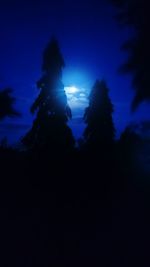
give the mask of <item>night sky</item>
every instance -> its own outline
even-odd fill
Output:
[[[70,124],[76,137],[80,136],[83,129],[83,125],[82,118],[84,109],[87,105],[87,98],[90,89],[96,79],[105,78],[110,89],[110,95],[115,108],[114,119],[117,130],[117,136],[124,129],[126,125],[133,121],[139,121],[149,118],[150,108],[147,104],[142,104],[135,113],[131,113],[130,108],[133,97],[133,92],[131,88],[131,76],[119,76],[117,70],[121,63],[123,63],[127,55],[120,50],[121,44],[132,34],[129,30],[120,28],[114,19],[115,11],[107,1],[88,1],[50,0],[27,1],[12,0],[1,0],[0,7],[0,30],[1,38],[0,45],[0,89],[10,85],[14,90],[14,94],[17,100],[16,105],[17,109],[23,113],[22,118],[7,119],[0,124],[0,137],[7,135],[10,141],[15,141],[30,128],[33,118],[30,114],[30,107],[38,92],[36,85],[36,81],[41,77],[41,70],[42,54],[43,50],[52,36],[55,35],[59,42],[61,50],[65,60],[66,66],[63,75],[63,80],[65,87],[73,86],[78,89],[77,94],[69,94],[68,98],[73,114],[73,119]]]

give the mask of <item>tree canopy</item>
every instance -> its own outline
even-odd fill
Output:
[[[148,0],[111,0],[116,7],[118,11],[117,18],[121,24],[132,29],[134,31],[134,35],[127,41],[126,41],[122,47],[122,49],[128,52],[129,56],[127,61],[121,66],[120,71],[124,73],[130,73],[134,76],[132,82],[135,94],[132,104],[132,110],[135,111],[139,104],[145,101],[150,101],[150,64],[149,66],[150,58],[150,48],[149,50],[150,44],[149,34],[150,16],[150,4]]]
[[[108,88],[106,83],[103,79],[102,81],[97,80],[94,85],[91,91],[89,98],[89,106],[86,108],[84,116],[84,120],[87,126],[86,127],[84,133],[85,142],[89,145],[94,147],[95,146],[103,145],[112,143],[112,142],[114,138],[115,131],[112,116],[113,110],[113,106],[109,97],[108,92]]]
[[[23,141],[27,146],[38,146],[43,147],[48,145],[58,147],[62,147],[65,149],[70,146],[74,146],[74,140],[70,129],[67,124],[67,120],[71,118],[71,110],[67,103],[67,99],[62,81],[62,69],[64,68],[65,64],[59,48],[57,40],[52,39],[49,43],[44,51],[43,55],[42,72],[42,76],[37,83],[37,87],[40,91],[39,95],[33,104],[31,108],[31,113],[37,112],[36,118],[31,129],[24,138]]]

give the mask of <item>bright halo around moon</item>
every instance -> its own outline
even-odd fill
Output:
[[[73,86],[68,86],[70,87],[65,87],[65,90],[67,94],[75,94],[80,91],[79,90],[77,87]]]
[[[73,85],[71,86],[65,86],[65,89],[64,87],[66,94],[68,103],[71,108],[75,110],[76,109],[80,109],[85,108],[85,107],[87,104],[87,94],[85,89],[83,88],[77,87]]]

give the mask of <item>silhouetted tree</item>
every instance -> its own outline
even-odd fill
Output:
[[[134,30],[134,34],[121,48],[129,53],[129,57],[126,63],[121,66],[120,71],[124,73],[133,73],[133,87],[135,91],[135,96],[132,103],[132,110],[134,111],[142,101],[150,101],[150,64],[149,66],[150,58],[150,48],[149,50],[150,44],[149,32],[150,18],[150,4],[149,0],[111,0],[118,9],[119,11],[117,18],[122,25],[129,27]]]
[[[121,135],[118,143],[119,147],[119,159],[120,163],[119,166],[122,166],[122,170],[125,172],[131,172],[131,168],[133,170],[139,170],[137,162],[138,162],[137,160],[143,145],[143,142],[141,137],[139,133],[138,132],[138,128],[136,125],[132,124],[128,126],[127,126]]]
[[[0,92],[0,120],[4,119],[5,117],[9,117],[20,116],[20,113],[16,111],[13,105],[15,101],[15,98],[11,96],[12,92],[12,89],[11,88],[7,88],[1,91]]]
[[[0,142],[0,148],[6,149],[8,146],[8,141],[6,136],[2,138]]]
[[[84,116],[84,120],[87,125],[84,132],[84,136],[86,145],[91,147],[92,148],[98,148],[105,146],[109,146],[113,143],[115,131],[112,116],[113,110],[113,106],[110,99],[108,95],[108,89],[105,81],[103,80],[101,81],[97,80],[94,86],[91,91],[89,98],[89,107],[86,108]]]
[[[56,149],[68,149],[74,147],[74,141],[71,130],[67,125],[67,121],[71,118],[71,111],[67,103],[67,98],[64,90],[64,86],[62,82],[62,70],[65,65],[63,58],[60,52],[58,44],[56,40],[52,39],[44,51],[43,56],[42,73],[42,77],[37,83],[37,88],[41,90],[37,98],[30,109],[33,114],[37,110],[37,115],[35,120],[34,120],[32,128],[23,139],[23,143],[27,146],[31,148],[35,147],[44,148],[48,148],[48,147]]]
[[[136,128],[136,125],[132,124],[134,125],[130,124],[132,125],[127,126],[123,132],[120,137],[120,142],[124,148],[126,150],[130,148],[131,149],[136,149],[139,144],[141,140],[140,135],[139,136],[138,132]],[[130,153],[131,155],[131,150]]]

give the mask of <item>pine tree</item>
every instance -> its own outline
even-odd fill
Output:
[[[123,44],[122,49],[127,52],[129,56],[127,60],[120,68],[120,72],[125,73],[131,73],[133,77],[132,83],[135,93],[135,95],[132,104],[132,111],[136,110],[139,105],[140,104],[145,101],[150,101],[150,64],[149,66],[150,58],[150,48],[149,50],[150,44],[149,32],[150,18],[150,4],[149,0],[109,0],[117,7],[118,13],[116,17],[121,25],[127,27],[135,33]]]
[[[108,95],[108,89],[105,81],[103,80],[101,81],[97,80],[91,91],[89,98],[89,106],[86,108],[84,116],[84,120],[87,125],[84,132],[84,137],[86,145],[91,148],[98,149],[101,147],[105,146],[109,146],[113,143],[115,131],[112,116],[113,110],[113,106],[110,99]]]
[[[70,128],[68,127],[67,122],[71,117],[71,111],[67,103],[67,99],[62,81],[62,70],[65,65],[63,58],[60,52],[58,44],[56,40],[52,39],[44,51],[43,56],[42,73],[42,77],[37,83],[37,87],[40,91],[39,95],[33,104],[31,108],[31,112],[33,113],[37,111],[37,115],[35,120],[34,120],[32,128],[23,139],[23,143],[27,146],[31,148],[48,148],[56,150],[59,149],[68,150],[74,146],[74,140]]]

